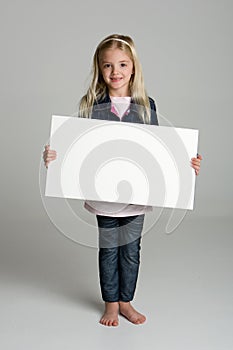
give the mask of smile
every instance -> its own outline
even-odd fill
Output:
[[[109,79],[113,82],[118,82],[123,78],[111,78]]]

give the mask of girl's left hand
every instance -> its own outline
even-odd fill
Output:
[[[191,165],[194,169],[195,170],[195,174],[198,175],[200,170],[200,168],[202,157],[199,153],[197,156],[197,158],[192,158],[191,161]]]

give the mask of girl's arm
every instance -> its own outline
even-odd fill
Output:
[[[150,97],[149,96],[149,100],[151,111],[151,125],[158,125],[158,121],[157,112],[155,101]]]

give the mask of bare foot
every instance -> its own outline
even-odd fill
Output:
[[[117,302],[106,302],[105,305],[105,311],[100,321],[101,324],[107,326],[118,326],[118,321],[119,303]]]
[[[135,310],[130,303],[131,302],[119,302],[120,313],[125,317],[131,322],[134,324],[141,324],[145,322],[146,318],[146,317]]]

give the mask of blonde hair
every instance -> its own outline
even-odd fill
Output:
[[[133,100],[138,106],[143,122],[150,124],[150,105],[148,96],[145,90],[143,77],[141,65],[138,58],[133,40],[128,36],[121,35],[117,34],[114,34],[107,37],[101,41],[97,47],[93,57],[92,72],[92,80],[86,94],[81,98],[79,106],[79,116],[82,117],[90,118],[92,110],[94,103],[101,99],[105,97],[107,93],[107,88],[102,76],[99,63],[101,53],[105,50],[112,48],[117,48],[125,52],[129,56],[133,63],[133,70],[134,74],[132,74],[129,84],[129,89],[131,96]]]

